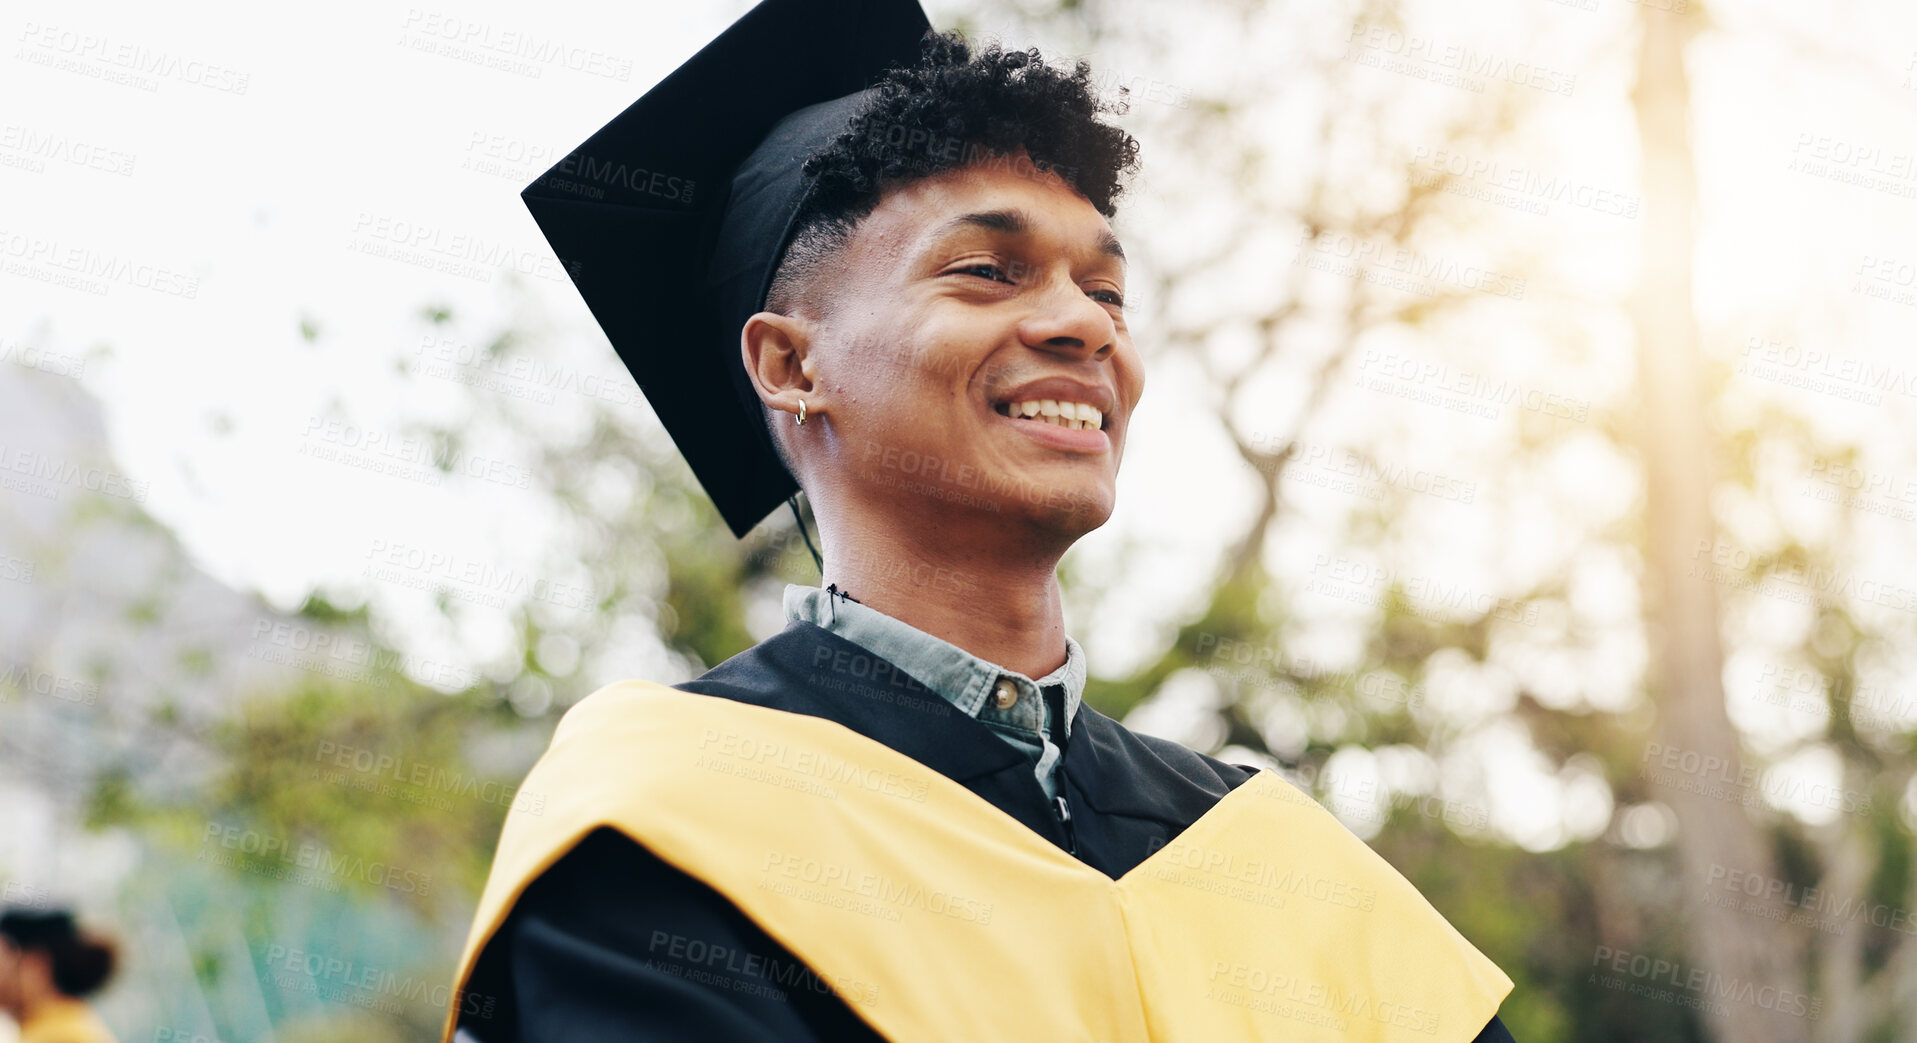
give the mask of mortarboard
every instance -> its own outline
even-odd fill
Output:
[[[764,0],[525,189],[520,195],[600,325],[735,536],[742,537],[799,487],[777,457],[740,357],[740,329],[759,309],[809,183],[800,172],[804,160],[843,132],[887,66],[914,64],[929,22],[916,0]]]

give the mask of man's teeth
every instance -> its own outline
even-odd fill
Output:
[[[1103,413],[1096,408],[1084,403],[1046,399],[1012,402],[1006,406],[1007,415],[1017,418],[1028,418],[1049,422],[1072,429],[1101,429],[1103,422]]]

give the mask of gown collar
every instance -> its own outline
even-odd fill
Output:
[[[1044,808],[1044,794],[1027,770],[1024,757],[990,730],[893,665],[815,624],[794,620],[783,631],[721,663],[699,678],[674,687],[828,719],[889,747],[974,790],[991,776],[1013,769],[1029,784],[1031,804]],[[1075,793],[1100,814],[1152,819],[1179,831],[1209,810],[1234,784],[1217,775],[1196,753],[1163,741],[1149,742],[1088,705],[1080,703],[1059,769]],[[1027,808],[1004,809],[1022,821],[1050,816]],[[1012,794],[1024,790],[1011,783]]]

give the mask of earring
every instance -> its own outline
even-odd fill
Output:
[[[802,397],[799,401],[799,410],[796,419],[796,424],[802,427],[806,420],[806,405]]]

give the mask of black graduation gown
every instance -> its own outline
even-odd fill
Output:
[[[459,1038],[484,1043],[545,1040],[684,1043],[884,1043],[819,976],[712,888],[658,858],[622,833],[601,827],[534,880],[477,959],[462,1010]],[[987,728],[903,674],[869,669],[858,682],[815,683],[823,663],[873,660],[865,650],[812,623],[796,623],[676,689],[834,721],[933,768],[1115,880],[1174,837],[1255,772],[1128,729],[1087,705],[1080,705],[1057,772],[1070,820],[1062,822],[1023,755]],[[982,968],[976,985],[985,1004],[994,990],[1020,988]],[[1495,1016],[1476,1038],[1476,1043],[1507,1043],[1512,1039]]]

